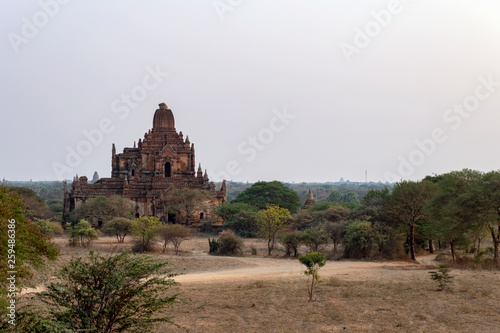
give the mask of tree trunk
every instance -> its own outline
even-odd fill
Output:
[[[429,251],[431,254],[434,253],[434,249],[433,240],[429,240]]]
[[[499,220],[498,227],[499,230],[497,235],[495,234],[495,230],[493,227],[489,226],[489,227],[491,234],[494,247],[494,261],[498,267],[499,259],[499,244],[500,238],[499,240],[500,234],[500,222]]]
[[[452,257],[452,261],[455,262],[455,253],[454,242],[450,242],[450,246]]]
[[[411,224],[410,225],[410,237],[409,242],[411,259],[415,261],[416,260],[415,251],[415,224],[413,223]]]
[[[271,256],[272,248],[271,243],[271,239],[269,239],[268,242],[268,255]]]
[[[309,301],[312,301],[313,299],[313,290],[315,277],[313,273],[312,277],[312,281],[310,289],[309,297]]]

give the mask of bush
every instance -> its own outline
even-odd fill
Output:
[[[226,230],[221,232],[217,240],[218,246],[217,254],[224,255],[229,255],[242,254],[243,243],[241,239],[237,236],[236,236],[234,232],[230,230]]]
[[[302,234],[302,243],[309,247],[311,252],[318,252],[321,247],[329,243],[329,235],[326,231],[324,226],[315,226],[317,227],[312,227],[305,230]]]
[[[310,287],[308,284],[309,301],[313,301],[313,291],[315,283],[320,283],[320,277],[318,272],[320,268],[326,264],[326,257],[324,253],[313,252],[307,255],[299,257],[299,261],[306,266],[306,271],[303,273],[307,276],[311,276],[312,279]]]
[[[129,219],[121,217],[117,217],[112,219],[111,221],[105,223],[101,230],[104,234],[109,235],[115,235],[119,243],[123,243],[126,236],[131,233],[133,225],[133,221]]]
[[[281,235],[280,240],[280,241],[285,248],[287,256],[291,256],[292,252],[294,257],[297,257],[298,253],[298,248],[300,245],[302,241],[302,236],[303,236],[302,232],[298,231],[293,231],[293,232]]]
[[[70,237],[69,241],[71,246],[76,246],[89,247],[92,241],[98,238],[98,231],[93,228],[90,223],[83,219],[74,226],[70,228]]]
[[[38,226],[43,234],[50,238],[54,236],[55,235],[62,235],[64,232],[64,230],[60,223],[56,222],[53,222],[49,220],[39,219],[35,218],[33,223]]]
[[[150,217],[142,216],[133,221],[132,232],[134,237],[135,243],[132,248],[132,252],[148,252],[153,250],[154,241],[158,235],[158,229],[161,224],[158,218],[154,217]]]
[[[432,271],[428,273],[431,274],[431,279],[437,282],[438,284],[438,291],[452,290],[451,289],[452,277],[449,273],[450,269],[443,265],[440,265],[438,271]]]
[[[74,259],[58,273],[58,282],[50,283],[47,287],[47,291],[36,294],[30,305],[23,309],[19,309],[21,315],[17,323],[17,329],[24,332],[137,332],[144,332],[151,331],[153,324],[160,322],[171,322],[171,319],[163,315],[157,315],[162,309],[173,304],[176,300],[177,295],[167,296],[165,291],[178,284],[172,279],[174,275],[165,270],[167,264],[155,262],[151,257],[133,255],[127,252],[107,257],[91,252],[88,260]],[[40,300],[43,305],[39,306]]]

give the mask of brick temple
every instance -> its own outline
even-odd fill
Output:
[[[207,171],[203,172],[200,164],[196,171],[194,144],[190,142],[188,136],[184,139],[182,132],[177,132],[175,128],[175,120],[172,112],[165,103],[161,103],[155,113],[153,120],[153,128],[144,134],[144,138],[135,143],[133,148],[124,148],[123,153],[117,154],[114,143],[112,147],[112,169],[111,178],[102,178],[93,183],[89,183],[87,176],[75,177],[69,191],[65,183],[64,206],[63,220],[68,221],[70,211],[76,209],[88,199],[100,196],[108,196],[118,195],[128,199],[132,202],[135,208],[136,216],[154,216],[163,221],[184,223],[169,210],[169,200],[174,189],[188,189],[205,191],[208,199],[199,204],[199,208],[189,220],[194,224],[198,224],[213,217],[212,208],[216,205],[226,202],[226,185],[224,180],[221,187],[218,191],[214,183],[209,181]]]

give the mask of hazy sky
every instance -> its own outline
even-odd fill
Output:
[[[364,181],[366,169],[370,181],[419,179],[429,174],[467,168],[489,171],[500,168],[500,2],[475,0],[384,1],[340,0],[192,0],[164,1],[0,0],[1,58],[0,92],[2,112],[0,149],[1,153],[0,177],[9,180],[44,180],[71,179],[76,173],[90,177],[96,169],[103,178],[111,174],[111,145],[115,142],[118,152],[133,145],[152,125],[153,114],[162,101],[174,112],[177,127],[195,143],[196,157],[213,180],[224,178],[241,181],[273,180],[290,181],[338,181],[340,177],[354,181]]]

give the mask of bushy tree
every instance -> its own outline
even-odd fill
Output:
[[[70,231],[70,237],[69,241],[71,246],[79,246],[86,247],[90,246],[92,241],[98,238],[98,232],[92,227],[90,223],[82,219],[80,222],[70,228],[69,233]]]
[[[109,197],[99,196],[98,197],[89,199],[85,203],[80,205],[71,215],[71,220],[73,224],[82,219],[89,221],[94,225],[98,225],[98,222],[101,221],[103,225],[107,222],[116,217],[132,218],[134,213],[134,208],[133,203],[129,200],[120,196],[113,196]]]
[[[179,217],[178,221],[186,224],[190,226],[193,215],[203,208],[204,203],[208,198],[207,193],[201,190],[185,189],[177,189],[172,192],[168,203],[172,209],[178,213]]]
[[[158,229],[158,236],[163,242],[163,253],[165,253],[167,245],[171,242],[173,244],[176,256],[178,253],[179,247],[181,243],[185,240],[189,238],[190,234],[190,230],[182,225],[174,224],[163,224]]]
[[[132,231],[132,235],[134,236],[135,243],[132,249],[135,252],[148,252],[152,250],[154,240],[156,239],[158,235],[159,227],[161,224],[158,218],[154,217],[142,216],[133,221]]]
[[[237,197],[232,201],[235,203],[246,203],[254,206],[261,210],[266,208],[269,205],[275,205],[286,209],[293,213],[297,211],[301,204],[298,196],[296,192],[289,188],[279,181],[266,182],[258,182],[237,195]]]
[[[309,301],[313,301],[313,294],[314,286],[316,282],[320,282],[319,269],[326,264],[326,258],[325,254],[316,252],[312,252],[304,256],[299,257],[299,261],[306,266],[306,271],[303,273],[307,276],[311,276],[311,283],[308,287]]]
[[[286,225],[288,221],[290,213],[287,208],[281,208],[276,205],[268,205],[267,208],[262,210],[257,213],[256,219],[260,236],[268,240],[268,255],[271,255],[274,247],[275,242],[275,238],[278,232],[282,230]]]
[[[58,273],[59,282],[52,282],[47,287],[47,291],[37,294],[34,298],[35,304],[38,300],[45,304],[41,307],[32,305],[25,309],[24,320],[20,324],[24,332],[53,332],[68,331],[117,332],[145,332],[150,331],[155,323],[166,322],[172,323],[171,319],[163,315],[157,316],[158,312],[176,301],[177,295],[164,295],[167,290],[178,284],[172,279],[175,275],[166,270],[166,263],[157,263],[151,257],[135,255],[125,252],[107,257],[91,252],[88,259],[74,259]]]
[[[7,309],[6,296],[8,288],[7,285],[7,271],[11,270],[9,267],[8,256],[15,253],[15,269],[17,272],[17,278],[16,282],[18,287],[22,287],[26,280],[30,278],[35,270],[40,269],[46,265],[46,259],[55,260],[59,254],[59,250],[52,244],[48,241],[47,237],[42,234],[41,229],[27,219],[24,213],[24,203],[22,197],[18,194],[9,190],[7,187],[0,186],[0,256],[3,258],[0,262],[0,313],[4,313]],[[10,244],[8,239],[15,239],[15,245]],[[15,230],[15,232],[9,232],[9,230]]]
[[[334,252],[337,252],[340,245],[343,239],[343,235],[344,229],[348,223],[345,221],[339,221],[337,222],[326,222],[324,228],[325,226],[325,230],[328,234],[334,246]]]
[[[255,219],[258,209],[254,206],[244,203],[236,203],[232,202],[222,204],[215,207],[215,213],[223,219],[225,228],[232,230],[239,236],[244,237],[255,237],[257,231],[257,225]]]
[[[302,243],[302,239],[303,233],[300,231],[293,231],[293,232],[282,234],[280,237],[280,242],[285,248],[286,254],[287,256],[291,256],[293,251],[293,257],[297,257],[298,253],[298,249],[301,243]]]
[[[55,235],[62,235],[64,232],[64,230],[60,223],[44,219],[34,219],[33,223],[40,228],[41,232],[45,235],[50,238],[54,236]]]
[[[341,193],[337,190],[333,190],[328,196],[325,201],[327,201],[340,204],[350,208],[354,208],[360,205],[360,201],[358,196],[357,194],[353,192]]]
[[[328,244],[329,240],[329,236],[323,224],[320,226],[315,226],[304,230],[302,234],[302,243],[307,246],[311,252],[316,252],[324,245]]]
[[[116,236],[118,242],[123,243],[126,236],[132,232],[133,225],[133,221],[129,219],[121,217],[116,217],[110,221],[105,223],[101,230],[104,234],[108,235],[112,235]]]
[[[346,257],[363,258],[369,257],[372,251],[375,250],[381,241],[382,235],[375,230],[370,222],[358,220],[349,223],[344,229],[345,253]]]

